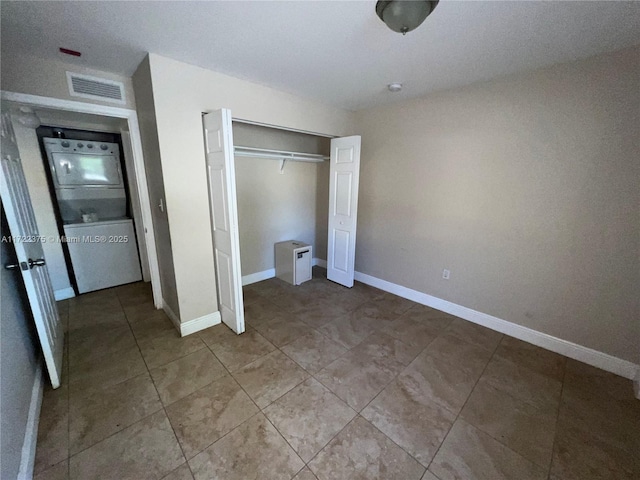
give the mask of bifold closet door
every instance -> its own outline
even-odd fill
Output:
[[[234,158],[233,153],[232,119],[230,110],[222,109],[204,115],[203,119],[204,125],[206,156],[212,223],[214,256],[216,273],[218,300],[222,321],[238,334],[245,331],[242,289],[236,190]]]
[[[360,135],[331,139],[329,212],[328,231],[327,274],[328,279],[347,287],[353,287],[354,281],[356,234],[361,140]]]

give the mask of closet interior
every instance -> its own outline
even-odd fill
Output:
[[[326,260],[329,189],[329,173],[330,137],[233,120],[233,133],[241,262],[243,283],[247,284],[275,275],[274,244],[289,240],[297,240],[312,245],[315,259]]]

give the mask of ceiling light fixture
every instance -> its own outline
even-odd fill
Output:
[[[439,2],[439,0],[379,0],[376,5],[376,13],[385,24],[393,31],[405,34],[421,25],[424,20],[431,14]]]

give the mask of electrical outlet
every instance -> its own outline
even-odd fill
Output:
[[[450,277],[450,270],[446,269],[444,269],[442,274],[442,278],[448,280]]]

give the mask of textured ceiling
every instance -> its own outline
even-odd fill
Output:
[[[431,91],[464,85],[508,74],[581,58],[634,45],[640,44],[640,2],[504,1],[451,1],[443,0],[422,26],[405,36],[392,32],[375,16],[375,1],[148,2],[116,1],[78,2],[2,2],[2,55],[23,53],[48,58],[61,58],[90,67],[130,76],[148,51],[353,110],[422,95]],[[80,60],[60,55],[57,50],[61,46],[83,52]],[[403,82],[402,93],[392,94],[385,87],[390,82]]]

